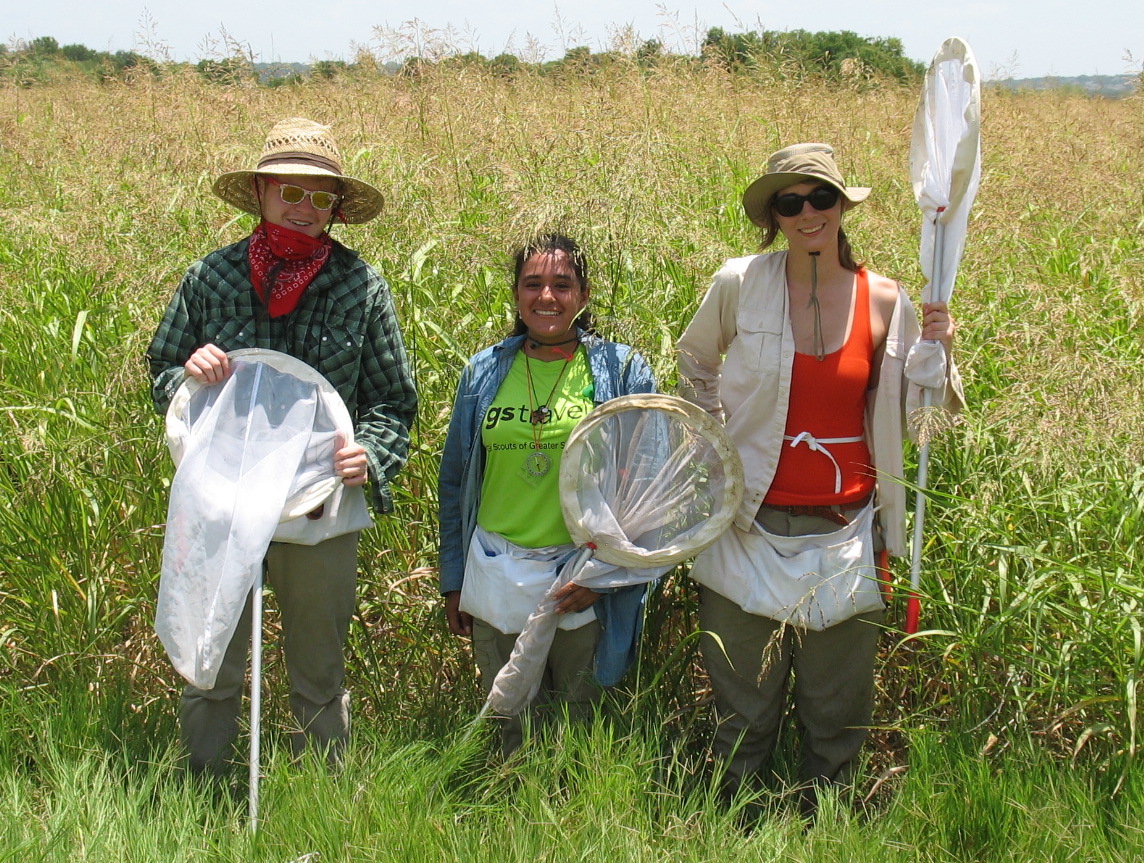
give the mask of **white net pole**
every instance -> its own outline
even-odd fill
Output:
[[[249,830],[257,833],[259,813],[261,682],[262,658],[262,605],[263,587],[261,568],[251,593],[251,610],[252,622],[250,722],[249,804]]]

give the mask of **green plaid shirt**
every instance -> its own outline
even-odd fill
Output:
[[[335,241],[331,257],[309,285],[294,312],[271,320],[251,285],[247,253],[248,239],[215,251],[190,267],[169,305],[146,355],[153,378],[152,396],[156,410],[163,415],[184,376],[184,364],[194,351],[209,342],[228,352],[244,347],[277,350],[301,359],[321,373],[340,394],[355,422],[355,438],[367,451],[374,509],[382,513],[393,510],[388,484],[407,460],[410,427],[416,414],[417,395],[390,291],[381,276],[353,252]]]

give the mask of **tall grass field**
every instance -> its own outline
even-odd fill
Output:
[[[436,588],[436,470],[454,387],[465,358],[505,334],[512,320],[508,251],[538,229],[560,229],[583,241],[594,279],[593,304],[603,334],[641,349],[667,391],[675,385],[673,346],[721,261],[759,246],[738,200],[775,148],[802,140],[832,142],[849,181],[875,190],[846,220],[858,256],[919,294],[919,216],[906,171],[916,89],[751,76],[667,64],[650,70],[617,62],[591,74],[495,76],[486,69],[448,62],[409,76],[355,75],[282,87],[216,86],[178,75],[105,85],[76,80],[0,91],[0,861],[746,860],[833,861],[1137,860],[1144,855],[1141,690],[1144,667],[1144,256],[1144,99],[1106,101],[1064,92],[983,92],[983,173],[953,304],[969,408],[932,442],[920,635],[905,638],[902,590],[890,607],[879,670],[875,728],[854,791],[827,800],[813,827],[798,821],[779,786],[726,804],[716,799],[709,689],[696,655],[696,597],[682,567],[650,595],[641,660],[592,726],[555,729],[502,764],[487,730],[471,724],[480,703],[469,646],[447,633]],[[273,613],[268,614],[263,798],[260,831],[247,831],[242,782],[217,787],[190,781],[179,771],[174,716],[181,687],[152,630],[171,462],[149,400],[144,350],[183,271],[196,258],[249,232],[253,222],[209,193],[218,173],[251,165],[272,122],[293,115],[333,123],[349,172],[384,190],[387,209],[375,223],[333,231],[386,275],[395,296],[423,399],[409,462],[395,489],[398,510],[364,535],[359,608],[349,644],[355,739],[339,772],[289,760],[284,674]],[[908,562],[894,561],[898,586],[908,577]]]

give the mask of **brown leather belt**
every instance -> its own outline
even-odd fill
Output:
[[[760,507],[790,515],[799,516],[811,516],[818,517],[842,526],[848,525],[850,522],[845,513],[862,508],[868,504],[872,498],[872,494],[860,500],[844,504],[830,505],[777,505],[764,502]]]

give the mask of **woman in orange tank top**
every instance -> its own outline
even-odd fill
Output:
[[[874,663],[883,611],[874,576],[873,554],[882,537],[872,513],[878,502],[875,456],[881,427],[892,414],[900,425],[903,410],[877,411],[879,383],[887,391],[886,374],[900,374],[897,357],[884,363],[888,333],[917,339],[918,330],[909,301],[896,283],[857,264],[842,227],[843,213],[864,201],[871,189],[848,187],[827,144],[801,144],[772,154],[767,172],[748,188],[742,200],[748,217],[762,229],[764,250],[782,234],[788,250],[729,260],[723,267],[678,345],[681,374],[697,403],[723,418],[743,457],[747,504],[731,530],[695,561],[691,575],[699,584],[703,657],[714,688],[718,724],[713,747],[725,762],[724,791],[733,795],[741,784],[772,780],[768,768],[791,691],[802,732],[802,757],[797,784],[800,809],[813,814],[821,785],[847,785],[872,717]],[[925,305],[922,336],[950,348],[954,325],[943,303]]]

